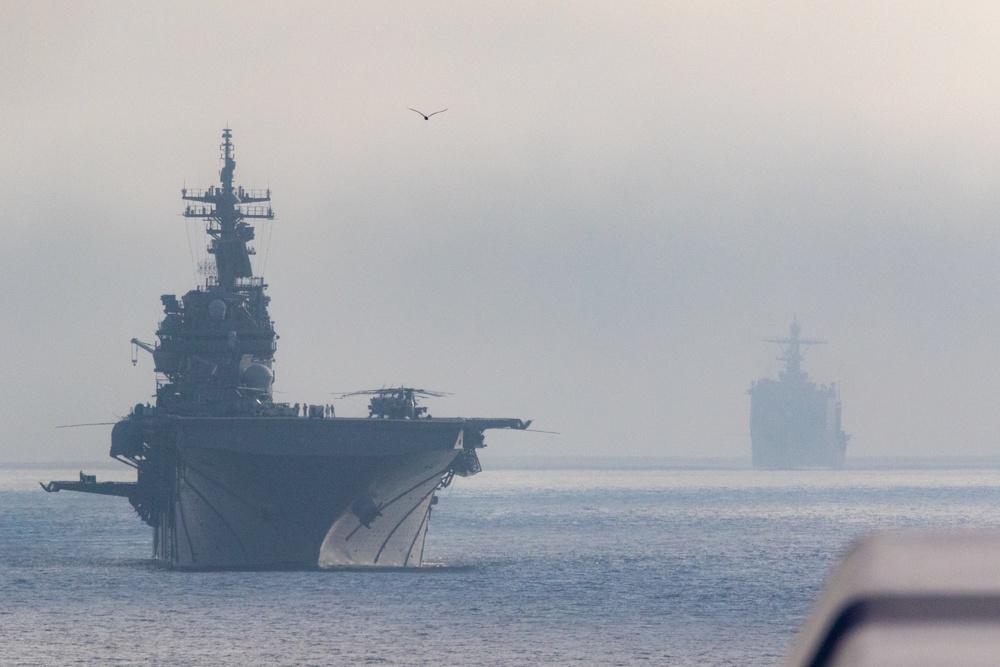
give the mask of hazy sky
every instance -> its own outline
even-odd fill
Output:
[[[993,3],[610,2],[54,3],[0,1],[0,272],[5,288],[0,461],[101,460],[110,446],[109,428],[54,429],[59,424],[112,421],[155,391],[150,357],[130,365],[130,337],[153,341],[163,293],[181,294],[201,282],[193,267],[207,243],[201,226],[181,218],[180,188],[218,183],[220,129],[233,127],[239,184],[272,188],[277,221],[258,232],[279,340],[275,386],[289,402],[329,403],[332,393],[400,383],[456,393],[428,404],[434,416],[521,416],[562,435],[490,434],[490,456],[749,456],[749,383],[778,372],[777,350],[760,339],[782,335],[796,313],[806,335],[830,341],[809,351],[804,367],[816,380],[840,385],[850,455],[1000,455],[1000,39],[1000,9]],[[449,110],[426,122],[406,108]],[[359,402],[337,404],[341,414],[359,414]]]

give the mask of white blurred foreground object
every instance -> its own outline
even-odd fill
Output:
[[[872,535],[858,542],[844,557],[832,575],[795,642],[786,664],[790,667],[850,666],[1000,665],[1000,533],[983,534],[890,532]]]

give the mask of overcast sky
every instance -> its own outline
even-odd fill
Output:
[[[796,313],[805,335],[830,341],[809,351],[803,366],[815,380],[840,386],[850,455],[1000,455],[1000,39],[1000,9],[993,3],[610,2],[54,3],[0,1],[0,273],[3,283],[0,461],[101,460],[110,446],[109,427],[55,429],[61,424],[112,421],[155,391],[151,358],[130,365],[130,337],[153,341],[164,293],[182,294],[202,281],[194,269],[206,242],[201,226],[181,218],[180,188],[218,183],[220,132],[233,127],[239,184],[272,189],[276,221],[260,229],[257,262],[269,285],[279,342],[275,368],[279,401],[327,403],[334,393],[399,383],[455,393],[428,403],[434,416],[520,416],[561,435],[490,434],[490,456],[749,456],[749,382],[778,373],[777,348],[761,340],[785,334]],[[338,403],[339,414],[360,414],[364,402]],[[449,110],[426,121],[406,108]]]

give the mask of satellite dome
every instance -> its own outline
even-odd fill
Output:
[[[259,363],[254,363],[247,367],[243,374],[244,385],[249,388],[264,391],[269,391],[273,380],[273,373],[269,367]]]
[[[219,320],[224,319],[226,312],[226,305],[224,301],[216,299],[211,302],[208,307],[209,314],[212,319]]]

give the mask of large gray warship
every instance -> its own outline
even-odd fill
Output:
[[[800,325],[793,318],[788,338],[764,340],[780,346],[785,367],[776,380],[767,378],[753,382],[748,392],[751,399],[750,429],[754,467],[768,469],[817,468],[840,468],[844,464],[848,435],[841,430],[841,405],[835,384],[817,386],[801,368],[805,348],[811,345],[824,344],[826,341],[800,338]]]
[[[272,400],[273,360],[277,338],[267,307],[264,278],[252,274],[253,219],[273,220],[269,191],[251,191],[233,185],[235,163],[231,129],[223,130],[221,184],[202,190],[183,189],[184,217],[204,220],[214,264],[203,285],[182,296],[162,295],[164,314],[153,345],[133,339],[132,344],[151,353],[157,375],[155,404],[138,404],[112,428],[110,456],[137,469],[136,482],[98,482],[93,475],[42,485],[48,491],[66,490],[125,497],[153,531],[153,556],[173,569],[301,569],[362,566],[408,567],[421,565],[425,537],[436,491],[448,485],[455,475],[468,476],[481,471],[476,449],[483,447],[486,429],[526,429],[531,422],[505,418],[431,418],[417,400],[430,392],[404,387],[371,391],[368,418],[338,418],[328,405],[290,405]]]

